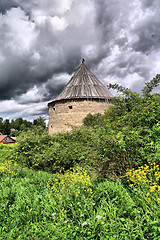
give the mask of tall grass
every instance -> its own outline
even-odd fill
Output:
[[[99,181],[90,177],[84,168],[79,168],[55,175],[40,171],[35,171],[20,167],[15,162],[11,162],[5,158],[5,154],[10,147],[5,146],[1,148],[0,153],[3,159],[0,163],[0,174],[1,178],[0,187],[0,239],[10,240],[15,239],[25,240],[28,239],[78,239],[98,239],[102,240],[107,239],[117,240],[126,239],[152,239],[156,240],[160,239],[160,229],[159,225],[160,219],[160,212],[159,203],[153,199],[149,202],[146,198],[143,190],[136,185],[135,187],[130,187],[127,181],[122,182],[118,181],[114,182],[105,180]]]

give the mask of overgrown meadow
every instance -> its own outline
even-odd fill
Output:
[[[113,107],[103,115],[88,115],[84,121],[84,125],[68,133],[58,134],[51,137],[43,130],[38,128],[22,133],[17,144],[13,145],[6,145],[0,144],[0,175],[1,179],[0,190],[0,239],[18,239],[22,240],[31,239],[91,239],[130,240],[151,239],[156,240],[160,239],[160,167],[159,161],[160,157],[160,95],[149,93],[159,83],[159,74],[142,90],[141,96],[117,85],[113,86],[124,94],[119,97],[115,98]]]

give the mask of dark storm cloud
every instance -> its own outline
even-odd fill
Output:
[[[1,0],[0,3],[0,13],[5,14],[5,12],[9,9],[13,7],[17,7],[18,6],[14,1],[10,0],[11,1],[7,0]]]
[[[24,21],[27,21],[27,26],[25,27],[30,27],[30,24],[33,25],[29,34],[36,34],[36,40],[32,42],[31,46],[28,47],[22,46],[22,49],[19,49],[18,42],[18,36],[14,36],[14,31],[11,31],[10,21],[6,21],[0,26],[1,32],[1,37],[0,42],[2,43],[1,54],[2,61],[1,59],[0,82],[0,99],[11,99],[11,98],[24,93],[34,85],[39,85],[47,81],[47,79],[51,78],[53,74],[65,72],[71,72],[71,65],[72,69],[78,61],[77,61],[80,54],[76,49],[72,53],[71,48],[64,48],[61,52],[57,43],[59,39],[59,35],[56,35],[50,31],[51,26],[47,24],[41,28],[39,26],[35,29],[34,24],[29,22],[28,18],[26,17],[21,9],[13,10],[14,14],[20,14],[20,18],[15,22],[18,26],[19,21],[23,21],[23,17],[25,18]],[[14,18],[8,16],[9,20]],[[24,35],[28,33],[24,30]]]
[[[54,74],[66,72],[70,74],[76,69],[81,60],[81,41],[83,38],[83,26],[79,31],[79,38],[77,39],[76,29],[74,34],[71,27],[69,27],[63,31],[55,31],[52,28],[52,22],[47,19],[42,23],[35,23],[29,19],[22,9],[18,8],[19,9],[11,9],[12,15],[8,10],[7,15],[8,19],[3,21],[5,22],[1,25],[2,35],[1,42],[8,44],[3,44],[2,52],[4,56],[4,61],[2,61],[1,84],[0,95],[0,99],[11,99],[11,98],[24,93],[34,85],[39,85],[45,82],[53,76]],[[22,52],[18,54],[12,43],[8,48],[9,43],[14,42],[11,37],[15,38],[15,44],[17,45],[18,38],[16,38],[13,31],[11,35],[7,33],[13,30],[12,29],[9,23],[12,21],[13,17],[15,18],[16,13],[16,22],[17,26],[25,24],[21,22],[27,22],[26,26],[31,28],[30,34],[36,35],[28,49],[24,50],[22,45]],[[48,90],[50,94],[56,95],[55,92],[57,88],[52,88]],[[27,34],[24,28],[24,39]],[[19,19],[17,16],[19,13]],[[62,89],[62,86],[59,87]],[[3,19],[3,15],[1,18]],[[59,89],[57,93],[59,93]],[[9,70],[8,72],[7,67]]]
[[[160,24],[160,17],[159,19],[160,11],[159,1],[131,1],[102,1],[104,0],[96,2],[97,9],[96,14],[96,23],[100,30],[101,41],[105,44],[105,41],[113,50],[110,51],[109,55],[106,55],[106,61],[108,65],[108,69],[105,72],[107,76],[107,73],[110,77],[114,77],[119,80],[119,78],[124,79],[129,75],[137,75],[142,83],[143,86],[145,80],[150,80],[154,76],[150,65],[153,60],[153,55],[154,51],[159,51],[160,45],[160,32],[159,28]],[[133,87],[133,89],[139,91],[139,86],[134,83],[127,87]],[[116,53],[113,51],[116,44],[118,49]],[[115,61],[111,64],[107,58]],[[133,81],[138,81],[133,78]],[[127,82],[124,83],[127,85]]]
[[[95,2],[97,11],[96,14],[96,23],[100,29],[101,42],[102,40],[104,44],[107,41],[108,44],[118,44],[120,48],[125,47],[128,41],[127,47],[131,48],[136,51],[140,51],[145,52],[149,51],[151,48],[158,48],[160,43],[160,32],[159,28],[160,24],[160,17],[159,19],[160,11],[160,6],[157,0],[152,1],[146,0],[139,1],[139,5],[136,6],[136,1],[131,1],[133,2],[123,0],[119,1],[113,0],[115,1],[106,1],[100,0]],[[129,37],[133,35],[137,35],[137,40],[132,39],[129,43],[127,37]],[[127,34],[121,38],[120,33],[122,30]],[[136,17],[134,19],[134,13]]]
[[[115,0],[111,1],[105,1],[101,0],[99,1],[95,1],[96,9],[96,24],[97,24],[99,29],[100,29],[101,40],[103,43],[107,41],[107,43],[113,42],[118,35],[120,30],[126,28],[128,24],[127,18],[128,18],[129,13],[128,9],[132,8],[132,2],[123,0],[119,1]]]
[[[144,86],[144,82],[153,78],[159,72],[160,54],[160,9],[158,0],[141,0],[137,1],[115,0],[81,0],[30,0],[26,1],[20,0],[0,0],[0,7],[0,44],[0,102],[10,113],[9,98],[13,106],[12,109],[18,109],[16,115],[26,116],[28,111],[29,117],[33,114],[45,114],[47,110],[47,102],[55,99],[69,80],[81,62],[82,58],[86,58],[86,64],[106,86],[110,82],[114,83],[116,82],[137,91]]]
[[[160,45],[160,27],[159,29],[160,23],[160,17],[159,19],[160,13],[160,6],[159,1],[155,0],[154,1],[142,0],[141,3],[141,9],[143,16],[140,21],[137,21],[134,26],[133,31],[133,33],[137,35],[137,39],[133,45],[135,51],[141,51],[148,54],[151,51],[155,51],[153,50],[159,49]]]
[[[56,95],[59,95],[63,89],[65,85],[64,83],[59,83],[56,85],[52,83],[54,82],[50,83],[46,83],[48,84],[46,85],[49,95],[50,96],[46,96],[45,100],[47,101],[48,99],[48,102],[51,98],[52,95],[52,99],[54,99],[58,96]]]
[[[16,56],[10,54],[8,58],[7,65],[2,65],[1,76],[2,79],[0,83],[0,99],[10,99],[15,96],[18,95],[19,95],[27,91],[30,86],[31,88],[32,82],[27,80],[30,80],[32,77],[32,81],[34,81],[33,76],[30,75],[29,68],[30,64],[26,58],[16,58]]]

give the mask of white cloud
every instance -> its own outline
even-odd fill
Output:
[[[38,117],[35,116],[39,116],[39,115],[44,117],[47,118],[47,113],[48,111],[47,106],[47,102],[36,103],[26,104],[19,104],[14,100],[7,100],[5,101],[1,101],[0,104],[1,108],[0,109],[0,116],[4,119],[16,119],[20,117],[30,120]]]
[[[0,11],[4,12],[0,16],[0,115],[12,117],[21,116],[35,117],[33,115],[47,113],[47,102],[51,101],[56,98],[79,65],[82,58],[85,58],[86,64],[97,77],[106,85],[110,82],[119,84],[130,88],[137,91],[144,86],[144,82],[150,80],[159,72],[160,60],[160,6],[158,0],[149,1],[149,0],[134,1],[118,0],[81,0],[30,0],[26,1],[18,0],[6,0],[0,2]]]
[[[37,0],[31,0],[33,1],[29,1],[26,3],[21,3],[22,6],[29,11],[31,11],[31,15],[33,19],[38,16],[46,16],[51,15],[49,16],[59,15],[63,15],[67,12],[71,10],[72,2],[74,2],[74,0],[39,0],[37,4]]]
[[[47,90],[45,86],[45,84],[44,84],[40,86],[39,87],[35,86],[27,91],[26,93],[21,95],[21,96],[17,98],[18,103],[25,104],[32,103],[36,103],[44,101],[45,97],[46,99],[47,94]]]
[[[52,27],[52,30],[55,31],[63,31],[68,25],[67,20],[66,22],[65,18],[61,17],[61,18],[57,16],[52,17],[50,16],[39,16],[35,18],[35,22],[39,24],[39,25],[43,25],[47,23],[50,23]]]
[[[33,44],[34,41],[36,37],[35,27],[34,23],[29,21],[29,18],[24,11],[20,8],[13,8],[9,10],[8,10],[5,15],[0,14],[0,23],[1,21],[0,27],[1,37],[1,41],[3,41],[3,45],[7,48],[9,47],[13,51],[24,52],[29,50]]]

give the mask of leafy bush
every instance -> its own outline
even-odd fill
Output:
[[[44,157],[44,153],[46,149],[47,149],[53,144],[51,136],[49,136],[47,132],[46,132],[41,128],[38,127],[38,128],[33,129],[21,134],[18,139],[18,142],[16,143],[12,153],[10,157],[23,165],[28,167],[30,168],[34,166],[36,170],[37,169],[43,168],[43,161],[45,161]]]
[[[116,178],[125,175],[126,170],[146,164],[150,162],[157,162],[159,165],[160,153],[160,98],[159,94],[151,94],[150,91],[160,82],[160,77],[159,75],[149,83],[147,83],[141,94],[136,93],[117,85],[117,84],[109,86],[121,92],[121,96],[113,98],[114,105],[103,115],[98,114],[94,115],[89,114],[84,120],[84,125],[78,128],[74,128],[71,132],[58,134],[51,137],[43,130],[35,129],[21,135],[12,155],[12,158],[16,160],[19,163],[31,168],[39,170],[41,169],[52,172],[56,172],[63,169],[69,169],[77,165],[86,166],[97,176],[112,178]]]
[[[52,172],[56,172],[63,169],[65,170],[75,166],[78,164],[82,165],[82,166],[87,164],[93,168],[91,169],[96,169],[101,164],[100,162],[101,160],[98,154],[99,152],[95,144],[95,140],[96,136],[92,130],[93,129],[82,128],[74,130],[70,133],[59,134],[51,137],[47,132],[45,132],[41,129],[37,129],[21,134],[15,147],[10,157],[15,160],[22,165],[31,168],[36,169],[40,169]]]
[[[111,173],[111,175],[117,176],[121,175],[121,176],[125,175],[126,169],[135,167],[140,165],[141,166],[150,162],[159,162],[160,126],[160,98],[159,94],[151,94],[150,91],[160,83],[160,75],[157,75],[155,79],[145,85],[147,86],[142,91],[142,95],[135,93],[116,84],[109,86],[120,91],[122,95],[113,99],[113,106],[102,116],[98,116],[96,122],[96,115],[89,114],[84,120],[84,124],[88,127],[93,128],[97,135],[98,140],[96,144],[103,159],[106,159],[106,163],[101,171],[105,174]]]

